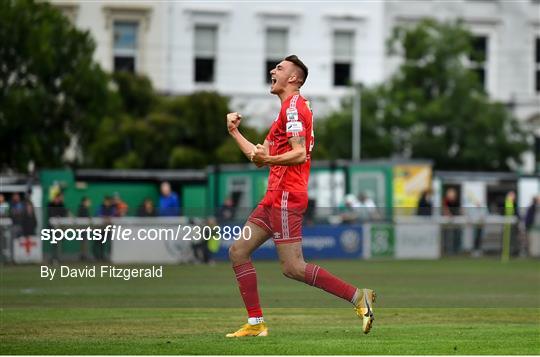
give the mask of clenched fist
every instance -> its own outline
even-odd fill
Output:
[[[227,114],[227,128],[230,133],[239,127],[242,117],[239,113],[235,112]]]

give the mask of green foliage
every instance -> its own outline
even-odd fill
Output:
[[[224,150],[229,142],[225,122],[226,115],[229,111],[227,98],[213,92],[200,92],[185,96],[165,97],[157,96],[147,78],[126,73],[118,73],[113,75],[120,101],[120,107],[124,108],[123,113],[107,117],[102,122],[98,129],[97,140],[90,145],[87,150],[88,166],[108,168],[202,168],[209,164],[225,162],[240,162],[245,160],[237,146]],[[247,133],[253,136],[252,129],[246,128]]]
[[[177,146],[172,149],[169,160],[169,168],[183,168],[187,167],[192,168],[204,168],[207,163],[207,156],[201,151],[191,147],[181,146]]]
[[[120,93],[122,98],[123,110],[131,115],[138,116],[146,116],[151,110],[156,103],[157,99],[149,79],[144,76],[134,76],[127,72],[115,72],[112,76],[116,85],[118,93]]]
[[[389,54],[402,56],[402,64],[388,82],[362,91],[362,158],[392,157],[433,159],[437,168],[477,170],[507,170],[510,162],[520,163],[520,154],[528,148],[526,136],[516,120],[503,104],[490,101],[475,73],[467,68],[464,58],[479,58],[472,46],[473,36],[459,23],[441,23],[431,20],[425,20],[412,27],[398,26],[388,42]],[[343,102],[343,109],[320,123],[317,135],[318,143],[330,158],[351,158],[351,144],[350,140],[338,142],[334,138],[349,134],[352,129],[351,98]]]
[[[27,163],[32,160],[40,167],[55,167],[64,165],[63,156],[72,139],[76,139],[79,145],[84,146],[93,141],[95,130],[101,117],[114,105],[108,90],[107,76],[93,60],[94,43],[88,32],[75,29],[60,12],[47,3],[24,0],[7,0],[0,3],[0,162],[9,167],[25,171]]]

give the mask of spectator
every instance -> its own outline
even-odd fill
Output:
[[[375,220],[380,218],[380,216],[375,203],[371,197],[369,196],[367,192],[363,192],[359,194],[359,206],[360,218],[363,220]]]
[[[487,207],[483,206],[478,200],[473,201],[474,207],[467,207],[466,210],[468,218],[473,222],[474,232],[474,242],[472,256],[475,257],[480,257],[483,255],[482,244],[484,232],[484,226],[486,217],[489,213]]]
[[[64,196],[62,192],[59,192],[54,196],[53,201],[48,204],[48,213],[49,219],[55,217],[65,217],[69,216],[69,212],[65,206],[64,203]]]
[[[1,194],[0,192],[0,217],[8,217],[9,215],[9,204],[6,202],[4,194]]]
[[[220,223],[226,223],[232,221],[234,217],[235,213],[234,201],[233,200],[231,196],[227,196],[224,201],[219,211],[218,216]]]
[[[180,215],[180,202],[178,196],[175,192],[172,192],[169,182],[161,182],[161,186],[160,188],[161,192],[161,196],[159,202],[159,216],[176,216]]]
[[[138,209],[137,216],[142,217],[152,217],[156,216],[156,212],[153,201],[149,198],[147,197],[139,207]]]
[[[343,223],[350,223],[348,224],[355,223],[359,218],[359,210],[361,207],[360,203],[354,194],[347,194],[344,201],[345,203],[344,211],[342,212],[341,217]]]
[[[208,252],[208,262],[210,265],[214,265],[215,263],[213,259],[212,260],[212,255],[217,253],[218,252],[220,247],[220,242],[221,244],[218,233],[217,235],[218,230],[216,228],[218,225],[216,218],[212,217],[208,217],[206,222],[207,226],[211,228],[213,233],[211,238],[208,242],[207,246]]]
[[[50,224],[50,218],[57,218],[68,217],[69,213],[64,204],[64,197],[62,192],[57,192],[52,201],[48,203],[48,208],[49,226]],[[60,246],[62,243],[61,241],[56,244],[51,245],[52,250],[51,259],[51,263],[56,264],[59,260],[59,254]]]
[[[423,191],[418,202],[417,209],[417,215],[420,216],[431,216],[432,214],[433,205],[432,200],[432,191],[429,189]]]
[[[540,196],[536,196],[532,198],[531,203],[527,209],[525,215],[524,220],[525,236],[522,242],[520,249],[520,256],[528,256],[528,249],[530,240],[531,230],[535,224],[538,211],[538,206],[540,203]]]
[[[509,191],[505,197],[504,208],[504,216],[509,217],[516,216],[518,224],[512,224],[510,227],[510,254],[513,255],[517,254],[519,250],[519,246],[518,239],[522,232],[520,225],[521,218],[520,220],[519,210],[516,204],[516,195],[515,191]],[[522,237],[519,241],[523,241]]]
[[[91,200],[87,197],[86,196],[81,199],[78,209],[78,213],[77,216],[87,218],[91,217],[91,208],[90,210],[91,204]]]
[[[110,219],[112,217],[117,216],[116,208],[111,197],[112,196],[105,196],[102,203],[98,209],[97,214],[97,216],[106,218]]]
[[[34,207],[32,203],[29,199],[25,199],[23,203],[24,209],[21,219],[22,237],[30,237],[35,235],[36,231],[37,223]]]
[[[103,218],[103,227],[102,233],[103,239],[99,241],[94,241],[93,244],[92,251],[95,259],[101,261],[105,260],[105,247],[104,243],[105,237],[105,233],[104,229],[107,225],[111,224],[111,218],[116,216],[116,210],[111,196],[105,196],[102,203],[99,208],[97,212],[98,216]]]
[[[115,215],[118,217],[122,217],[127,215],[129,206],[121,199],[119,192],[115,192],[113,196],[113,201],[112,201],[115,208]]]
[[[445,252],[449,253],[454,254],[458,253],[461,249],[461,231],[460,227],[456,226],[451,221],[450,224],[443,228],[443,240],[444,248]],[[457,197],[457,191],[453,188],[448,188],[446,191],[445,196],[442,203],[442,207],[443,215],[447,217],[451,218],[455,216],[459,216],[461,212],[459,203]]]
[[[20,230],[20,226],[22,218],[22,216],[24,212],[24,206],[21,200],[19,193],[13,193],[11,200],[9,212],[9,215],[12,220],[12,224],[17,227],[16,230]],[[15,235],[16,238],[19,235]]]
[[[81,218],[91,218],[91,200],[86,196],[81,199],[79,206],[77,216]],[[84,261],[88,260],[88,237],[85,232],[83,235],[83,240],[81,241],[80,260]]]

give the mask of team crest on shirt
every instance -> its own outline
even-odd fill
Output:
[[[298,112],[296,108],[288,108],[286,111],[287,122],[288,121],[297,121],[298,119]]]

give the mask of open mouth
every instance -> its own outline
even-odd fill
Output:
[[[274,85],[276,84],[277,80],[275,77],[271,77],[271,84]]]

